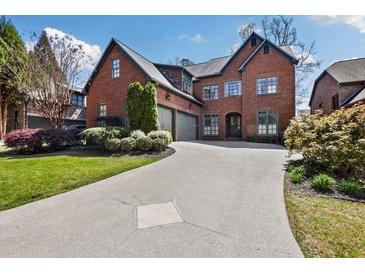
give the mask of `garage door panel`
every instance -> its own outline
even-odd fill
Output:
[[[197,120],[195,116],[180,112],[177,112],[177,140],[179,141],[183,141],[196,140],[196,134],[197,130],[196,124],[197,126]]]
[[[165,130],[166,130],[172,133],[172,111],[173,110],[158,106],[158,118],[160,129]]]

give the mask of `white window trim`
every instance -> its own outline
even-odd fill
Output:
[[[219,98],[219,85],[217,84],[210,84],[212,85],[207,85],[203,87],[203,100],[207,101],[212,100],[218,100]],[[205,93],[205,88],[215,87],[216,86],[217,88],[217,98],[206,98],[204,97]]]
[[[242,81],[240,80],[238,81],[233,81],[225,82],[224,87],[224,97],[231,97],[238,96],[242,96]],[[237,95],[229,95],[228,90],[228,86],[229,84],[233,84],[234,83],[239,83],[239,94]]]
[[[268,95],[277,94],[278,92],[278,77],[275,75],[270,75],[272,76],[262,77],[256,78],[256,95]],[[271,78],[276,78],[276,85],[275,92],[269,93],[268,90],[268,79]],[[265,92],[263,93],[258,93],[258,81],[260,80],[265,80]]]

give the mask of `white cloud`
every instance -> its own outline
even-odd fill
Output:
[[[83,69],[90,71],[94,68],[97,62],[101,56],[101,50],[100,46],[96,45],[92,45],[87,43],[84,41],[80,40],[73,36],[65,33],[63,31],[56,29],[47,27],[43,30],[46,32],[48,38],[49,38],[51,45],[53,41],[54,42],[67,36],[68,37],[67,41],[73,46],[75,46],[80,47],[84,54],[83,61]]]
[[[196,33],[195,35],[190,38],[190,40],[196,43],[200,43],[205,41],[207,40],[203,37],[201,33]]]
[[[241,45],[240,43],[238,43],[234,44],[231,48],[231,53],[235,53],[239,48]]]
[[[187,34],[182,34],[177,37],[179,40],[190,38],[189,37],[189,35]]]
[[[323,15],[319,16],[311,16],[312,19],[317,22],[326,24],[330,25],[342,23],[353,27],[357,29],[361,32],[365,34],[365,16],[359,15],[353,15],[349,16],[345,15]]]

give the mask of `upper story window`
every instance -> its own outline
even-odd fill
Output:
[[[269,54],[270,52],[270,47],[267,45],[265,45],[263,51],[264,54]]]
[[[218,94],[219,90],[218,85],[210,85],[212,86],[207,86],[203,88],[203,99],[206,100],[218,99]]]
[[[269,77],[267,78],[261,78],[257,79],[256,86],[256,90],[257,94],[261,95],[264,94],[272,94],[277,92],[277,77]]]
[[[113,79],[119,77],[120,75],[120,60],[118,59],[114,59],[112,63],[112,77]]]
[[[208,114],[204,115],[204,135],[213,136],[215,136],[219,134],[219,123],[218,114]]]
[[[257,118],[258,124],[258,134],[261,135],[276,135],[277,133],[277,113],[275,112],[263,111],[265,112],[258,112],[258,120]]]
[[[80,107],[84,106],[84,96],[79,94],[73,94],[72,97],[72,105],[75,106],[80,106]]]
[[[253,47],[257,45],[257,40],[254,36],[251,40],[251,47]]]
[[[186,75],[184,74],[182,74],[182,90],[191,94],[192,92],[192,79]]]
[[[98,107],[98,117],[105,117],[107,114],[107,108],[106,104],[99,104]]]
[[[332,99],[332,110],[337,110],[339,107],[339,95],[337,94],[333,96]]]
[[[233,81],[235,82],[231,82],[225,83],[225,93],[224,91],[225,97],[232,96],[238,96],[242,95],[241,81]]]

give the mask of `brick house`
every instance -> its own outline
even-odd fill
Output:
[[[92,127],[98,124],[97,120],[98,116],[120,116],[127,124],[126,98],[129,84],[134,81],[146,82],[151,81],[156,83],[160,127],[171,131],[175,140],[190,140],[194,139],[227,140],[244,139],[251,136],[277,136],[285,130],[291,118],[295,116],[295,66],[298,62],[288,46],[280,47],[253,32],[249,37],[233,55],[212,59],[206,62],[185,67],[153,63],[116,39],[112,39],[107,47],[84,89],[87,95],[87,106],[86,117],[87,127]]]
[[[319,77],[315,80],[309,104],[312,113],[318,109],[323,109],[324,113],[328,114],[341,107],[348,107],[356,103],[365,102],[365,58],[360,58],[358,59],[346,60],[335,62],[322,72]]]
[[[35,109],[29,104],[25,103],[23,104],[12,104],[8,106],[7,127],[7,132],[18,129],[24,129],[28,128],[32,129],[39,128],[50,128],[48,120],[44,117]],[[81,90],[77,91],[74,91],[72,95],[71,106],[67,109],[66,117],[64,122],[64,126],[72,126],[70,125],[84,126],[86,125],[85,108],[85,96]]]

